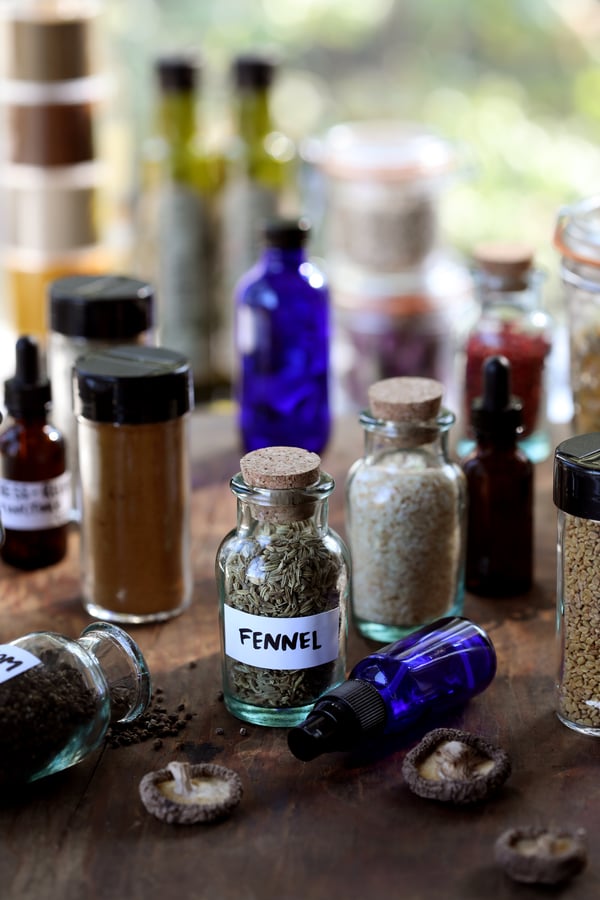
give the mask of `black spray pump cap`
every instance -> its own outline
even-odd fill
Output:
[[[387,714],[385,704],[377,689],[369,683],[358,679],[350,679],[319,699],[303,723],[291,729],[288,733],[288,746],[294,756],[303,761],[309,761],[324,753],[350,750],[372,733],[381,732],[385,725]]]
[[[5,382],[5,404],[9,413],[14,417],[43,416],[48,405],[51,401],[51,386],[47,377],[42,377],[40,371],[40,356],[37,341],[27,336],[21,336],[16,343],[16,374]]]
[[[485,359],[482,369],[483,394],[473,402],[471,419],[473,427],[477,433],[499,436],[515,436],[522,428],[522,402],[511,394],[511,368],[509,360],[503,356],[492,356]]]

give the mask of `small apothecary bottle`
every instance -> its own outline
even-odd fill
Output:
[[[383,643],[399,639],[419,626],[441,616],[460,614],[463,605],[466,527],[466,481],[460,467],[448,458],[447,434],[454,421],[454,413],[441,408],[443,386],[434,379],[415,377],[397,377],[376,382],[369,390],[369,409],[360,415],[360,422],[365,432],[365,454],[350,469],[346,489],[347,526],[353,563],[352,609],[354,623],[363,636]]]
[[[557,576],[557,631],[559,647],[559,665],[556,696],[558,717],[565,725],[579,732],[600,737],[600,648],[597,638],[597,624],[600,618],[600,595],[597,588],[600,578],[600,432],[573,436],[559,444],[555,449],[553,497],[558,511]]]
[[[535,266],[532,248],[515,243],[492,242],[476,246],[473,252],[473,275],[476,297],[480,305],[479,315],[466,339],[463,408],[465,432],[458,443],[458,450],[461,455],[470,451],[474,444],[474,437],[469,428],[470,410],[480,391],[482,366],[487,356],[502,355],[511,363],[513,392],[523,403],[523,426],[518,443],[532,462],[538,462],[548,457],[550,449],[546,410],[545,365],[552,343],[552,321],[543,308],[541,290],[545,274]]]
[[[334,488],[334,480],[320,469],[320,456],[296,447],[273,447],[252,451],[241,459],[241,471],[229,482],[237,501],[237,526],[222,541],[216,557],[216,575],[220,605],[224,700],[229,711],[240,719],[267,726],[289,726],[301,722],[317,699],[345,679],[347,618],[350,572],[349,554],[342,540],[328,525],[328,499]]]
[[[157,347],[122,346],[82,356],[75,365],[75,399],[78,427],[81,508],[83,600],[88,613],[96,618],[129,623],[165,620],[183,611],[190,602],[193,585],[190,550],[190,511],[191,479],[189,449],[189,419],[193,405],[191,368],[186,358],[173,351]]]
[[[125,631],[113,625],[95,622],[85,628],[76,641],[58,634],[47,632],[30,633],[7,644],[0,644],[0,786],[10,787],[35,780],[75,765],[100,746],[111,724],[132,721],[145,712],[151,695],[151,682],[146,663],[138,646]]]

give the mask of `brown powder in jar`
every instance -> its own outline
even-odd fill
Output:
[[[182,610],[190,602],[192,586],[189,570],[189,506],[187,416],[163,422],[130,425],[94,422],[81,418],[79,430],[81,481],[86,487],[83,493],[82,526],[85,565],[84,590],[86,602],[119,615],[161,618]]]

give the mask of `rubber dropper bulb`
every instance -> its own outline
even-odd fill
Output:
[[[511,394],[511,364],[505,356],[498,355],[486,358],[482,367],[482,395],[475,400],[472,407],[472,423],[476,434],[500,436],[516,436],[522,428],[522,405],[520,400]]]

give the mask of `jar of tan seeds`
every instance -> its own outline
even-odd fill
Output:
[[[347,530],[353,562],[352,608],[354,624],[363,636],[382,642],[394,641],[421,625],[441,616],[460,614],[463,603],[464,587],[466,487],[465,477],[458,465],[449,459],[447,444],[448,432],[455,419],[453,413],[441,407],[443,385],[434,379],[415,377],[396,377],[376,382],[369,390],[369,409],[359,416],[365,435],[365,453],[349,471],[346,494]]]
[[[558,509],[557,574],[557,631],[559,650],[559,666],[556,687],[556,705],[558,718],[570,728],[589,735],[600,736],[600,647],[598,640],[600,625],[600,432],[577,435],[562,442],[555,450],[554,471],[554,502]]]

